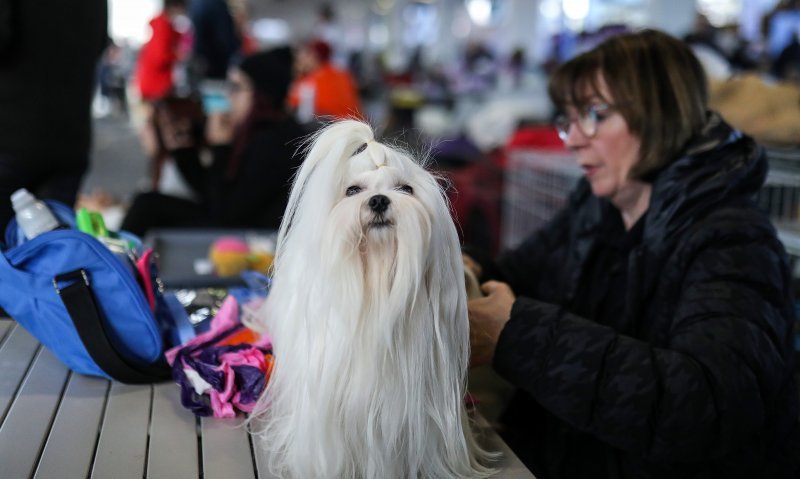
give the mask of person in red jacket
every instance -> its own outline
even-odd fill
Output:
[[[173,25],[173,19],[185,12],[186,6],[185,0],[164,0],[164,7],[161,13],[155,17],[149,22],[152,30],[151,38],[142,48],[139,55],[136,72],[136,79],[142,100],[149,102],[159,99],[170,93],[173,87],[173,69],[178,59],[178,47],[181,35]]]
[[[173,70],[179,58],[179,52],[182,36],[173,23],[176,17],[186,12],[186,0],[164,0],[162,12],[149,22],[152,31],[151,37],[139,52],[134,80],[137,86],[141,101],[136,118],[138,126],[140,141],[145,152],[151,159],[154,177],[157,177],[161,169],[162,158],[153,121],[154,103],[172,93],[174,85]]]
[[[314,40],[301,48],[298,54],[296,69],[299,76],[292,85],[287,101],[289,106],[295,113],[299,121],[306,123],[316,118],[325,117],[338,119],[353,118],[363,119],[360,103],[355,82],[350,73],[335,66],[331,61],[331,48],[326,42],[319,40]]]

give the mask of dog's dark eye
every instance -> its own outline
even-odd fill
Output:
[[[413,195],[414,190],[413,189],[410,185],[402,185],[395,188],[398,190],[410,195]]]
[[[352,196],[357,194],[361,192],[362,188],[359,186],[354,185],[349,187],[346,190],[346,196]]]

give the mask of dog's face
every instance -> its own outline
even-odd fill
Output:
[[[361,178],[357,178],[352,185],[348,186],[345,191],[345,198],[354,198],[360,205],[361,212],[360,217],[362,227],[367,234],[379,234],[388,229],[394,228],[396,224],[397,206],[393,206],[392,203],[399,203],[395,191],[413,198],[414,188],[403,180],[395,181],[388,175],[381,175],[376,171],[363,174]],[[406,199],[400,199],[401,204]]]
[[[430,245],[432,228],[442,221],[449,221],[449,215],[435,178],[410,159],[398,153],[386,150],[382,145],[377,144],[362,147],[348,162],[342,173],[328,219],[328,233],[331,241],[339,241],[343,249],[355,247],[362,255],[373,256],[378,253],[386,259],[404,256],[408,259],[424,255]]]
[[[396,227],[398,209],[409,208],[408,203],[415,200],[413,186],[409,184],[407,179],[400,177],[387,169],[383,171],[378,169],[360,174],[347,183],[353,183],[345,188],[344,195],[338,205],[343,208],[357,208],[360,212],[359,217],[362,229],[365,234],[383,234]]]

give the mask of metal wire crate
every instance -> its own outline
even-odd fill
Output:
[[[800,148],[789,148],[783,149],[769,148],[767,154],[770,164],[770,170],[764,187],[757,197],[758,204],[769,214],[778,231],[779,236],[790,255],[794,256],[796,267],[796,277],[800,277],[800,260],[800,206]]]
[[[508,152],[508,161],[504,177],[504,188],[502,214],[502,244],[504,248],[516,246],[532,232],[544,226],[555,213],[565,206],[567,196],[583,173],[571,153],[566,151],[527,149],[517,149]]]

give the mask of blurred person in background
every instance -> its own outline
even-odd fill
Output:
[[[290,89],[287,103],[301,123],[307,123],[323,117],[336,119],[355,118],[363,118],[356,84],[350,73],[333,65],[331,61],[331,48],[327,43],[321,40],[315,39],[303,45],[298,52],[295,64],[296,78]]]
[[[101,59],[98,69],[98,78],[100,94],[108,102],[110,114],[119,115],[124,118],[128,118],[128,105],[126,89],[130,68],[126,65],[125,56],[125,52],[122,47],[113,42],[110,42]]]
[[[164,0],[162,11],[149,22],[151,29],[151,36],[141,49],[137,62],[136,74],[136,80],[141,99],[149,103],[160,99],[171,93],[174,87],[173,71],[179,58],[179,47],[181,39],[181,34],[174,25],[175,18],[184,14],[186,9],[186,0]]]
[[[522,47],[515,47],[509,58],[507,68],[509,74],[511,75],[513,88],[517,89],[521,87],[526,69],[526,50]]]
[[[134,80],[141,100],[135,118],[142,146],[148,157],[152,159],[151,166],[154,170],[154,177],[159,175],[162,161],[161,154],[154,122],[155,104],[161,100],[173,96],[175,88],[174,70],[180,58],[182,34],[176,27],[177,19],[186,12],[186,0],[164,0],[162,9],[157,16],[150,20],[151,36],[141,49],[138,55]]]
[[[683,37],[683,40],[690,45],[703,45],[715,51],[720,55],[725,56],[725,53],[717,41],[718,29],[711,24],[707,16],[699,12],[696,12],[692,30]]]
[[[70,206],[74,205],[84,175],[89,168],[91,140],[91,105],[95,87],[96,65],[108,41],[107,28],[107,0],[83,0],[77,3],[52,0],[21,1],[15,0],[0,0],[0,227],[4,228],[13,214],[9,197],[15,190],[25,187],[39,197],[58,200]]]
[[[490,90],[495,84],[497,77],[497,62],[494,54],[484,42],[476,40],[471,40],[465,47],[460,71],[457,77],[457,90],[463,93],[470,94],[475,93],[479,94]]]
[[[195,77],[194,81],[211,80],[225,80],[229,67],[235,62],[241,46],[241,40],[239,36],[230,10],[226,0],[190,0],[189,7],[189,16],[193,27],[192,68]]]
[[[791,81],[800,85],[800,23],[798,23],[796,32],[793,36],[791,40],[781,52],[772,64],[770,68],[770,73],[776,78],[783,80]],[[797,18],[800,19],[800,14]]]
[[[465,255],[465,265],[486,282],[481,287],[488,296],[468,302],[473,366],[488,364],[518,389],[502,419],[504,438],[538,478],[798,478],[800,444],[793,336],[794,308],[787,256],[767,216],[752,201],[766,179],[767,161],[762,149],[707,108],[707,82],[701,66],[687,45],[661,32],[648,30],[611,38],[559,67],[550,79],[549,94],[560,113],[555,123],[566,146],[586,174],[569,197],[568,204],[548,225],[493,261]]]
[[[348,56],[344,45],[345,33],[337,18],[337,14],[333,5],[328,2],[320,3],[317,10],[317,18],[310,36],[326,43],[331,48],[330,61],[335,65],[343,68],[348,67]]]
[[[140,194],[134,199],[121,228],[143,236],[150,228],[169,227],[255,228],[277,229],[287,202],[291,177],[300,160],[294,155],[305,132],[285,110],[285,99],[291,79],[292,55],[288,47],[250,55],[229,74],[229,94],[230,108],[228,112],[208,113],[204,143],[208,145],[211,153],[211,164],[205,167],[200,159],[200,145],[191,142],[192,135],[181,131],[183,124],[160,124],[166,144],[179,170],[198,199],[194,201],[154,192]]]
[[[235,29],[236,35],[240,40],[240,45],[239,52],[242,57],[247,57],[261,50],[259,43],[251,31],[251,19],[250,4],[244,1],[237,1],[229,5]]]
[[[774,21],[776,17],[800,11],[800,0],[779,0],[774,4],[773,8],[762,17],[761,22],[761,31],[762,37],[768,42],[767,49],[772,46],[768,44],[774,40],[771,37],[775,34],[774,30],[775,26]],[[781,37],[778,41],[778,48],[767,53],[774,56],[789,39],[784,32],[777,32]]]

